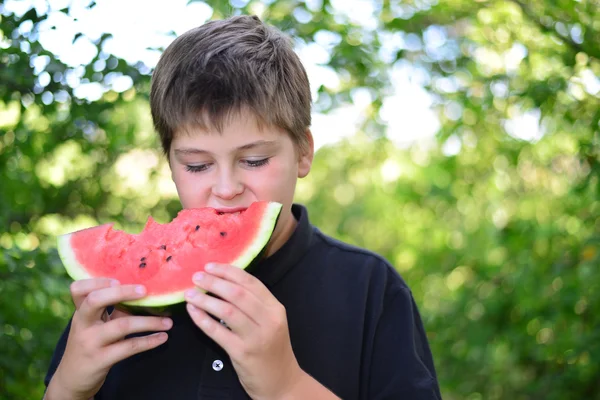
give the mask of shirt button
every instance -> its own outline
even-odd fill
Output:
[[[214,360],[212,364],[212,366],[213,370],[217,371],[217,372],[222,370],[224,365],[223,366],[223,362],[220,360]]]

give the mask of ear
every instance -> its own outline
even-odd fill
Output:
[[[310,129],[306,129],[306,134],[308,141],[308,145],[306,149],[303,149],[302,153],[299,155],[298,166],[298,177],[303,178],[307,176],[310,171],[312,164],[314,156],[314,142],[312,134]]]

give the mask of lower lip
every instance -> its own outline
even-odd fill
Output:
[[[246,210],[238,210],[236,211],[218,211],[219,214],[233,214],[235,215],[243,213]]]

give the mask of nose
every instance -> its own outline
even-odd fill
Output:
[[[234,198],[243,192],[243,184],[236,177],[234,173],[229,169],[220,169],[217,180],[213,186],[212,191],[215,196],[224,200],[230,200]]]

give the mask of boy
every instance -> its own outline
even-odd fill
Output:
[[[236,212],[248,207],[253,201],[268,200],[283,203],[283,209],[264,258],[251,272],[226,265],[210,265],[193,280],[198,287],[216,296],[210,296],[197,289],[186,295],[186,309],[167,318],[131,316],[117,310],[108,315],[105,310],[115,303],[144,296],[144,288],[98,279],[77,281],[70,286],[76,310],[57,347],[46,380],[46,399],[363,399],[441,399],[427,339],[409,288],[392,267],[381,257],[327,237],[310,224],[306,208],[293,203],[296,180],[309,174],[314,149],[310,126],[311,95],[306,73],[287,38],[255,17],[241,16],[207,23],[182,35],[167,48],[154,72],[150,99],[152,114],[183,208],[213,207],[223,212]]]

